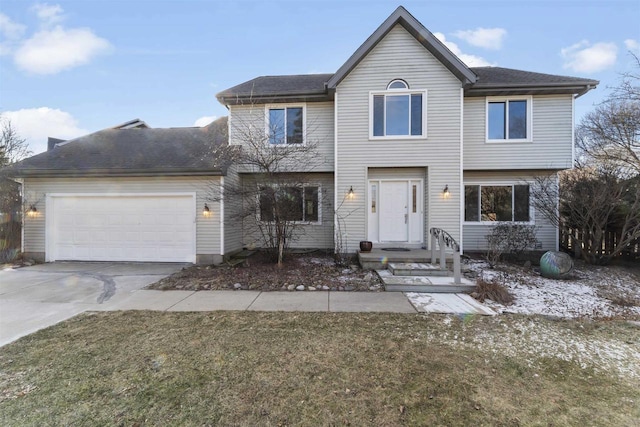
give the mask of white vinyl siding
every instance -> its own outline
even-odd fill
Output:
[[[217,255],[221,253],[220,242],[220,212],[219,203],[209,201],[212,191],[216,191],[220,177],[123,177],[120,178],[25,178],[24,189],[26,203],[37,203],[38,215],[33,217],[26,216],[24,228],[24,252],[45,254],[46,235],[45,230],[47,212],[45,202],[47,194],[119,194],[134,193],[139,194],[162,193],[166,194],[183,193],[196,193],[195,211],[192,218],[196,220],[196,255]],[[211,216],[205,217],[202,213],[205,202],[211,208]]]
[[[533,185],[535,176],[540,175],[548,175],[550,171],[523,171],[519,172],[493,171],[480,172],[474,171],[464,171],[464,185],[480,185],[503,186],[521,185],[527,183]],[[465,222],[463,226],[463,233],[464,239],[463,246],[465,252],[482,251],[487,249],[486,236],[498,222],[493,224],[485,222]],[[537,237],[541,245],[541,250],[555,250],[557,242],[557,229],[539,214],[538,216],[532,207],[530,210],[531,219],[530,224],[537,226]]]
[[[425,181],[425,203],[428,207],[424,231],[428,233],[428,227],[441,227],[457,239],[460,238],[461,169],[460,165],[461,113],[460,81],[400,25],[396,25],[346,77],[337,87],[338,100],[337,105],[337,179],[336,198],[338,206],[349,189],[353,187],[355,198],[344,202],[340,208],[340,215],[344,220],[344,226],[341,231],[346,238],[347,251],[355,252],[359,242],[367,237],[367,211],[366,206],[369,168],[422,168],[427,174]],[[426,114],[428,139],[393,138],[394,140],[369,140],[370,125],[369,100],[371,92],[384,91],[393,79],[401,79],[407,82],[411,90],[427,90],[429,96]],[[447,184],[451,192],[451,197],[445,200],[440,193]]]
[[[234,200],[234,197],[228,196],[239,188],[240,178],[237,172],[237,167],[233,166],[228,169],[227,174],[224,178],[224,186],[228,189],[227,196],[224,201],[224,255],[227,256],[242,249],[242,218],[241,214],[242,204],[240,200]]]
[[[571,168],[572,162],[573,138],[572,95],[536,95],[531,98],[531,142],[503,140],[499,143],[486,142],[487,97],[465,97],[464,103],[464,170],[561,169]],[[515,97],[511,99],[523,99],[528,97]]]
[[[313,171],[322,172],[329,172],[334,170],[334,111],[333,102],[307,102],[304,111],[305,130],[305,144],[315,144],[317,153],[312,162],[314,166]],[[248,138],[268,144],[268,140],[266,136],[268,109],[301,104],[267,104],[256,104],[254,105],[234,105],[230,106],[229,126],[230,144],[245,145]],[[303,172],[305,168],[299,168],[298,172]]]

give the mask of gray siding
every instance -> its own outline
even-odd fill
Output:
[[[46,194],[63,193],[76,194],[80,193],[93,194],[152,193],[176,193],[185,192],[196,193],[196,248],[197,255],[216,255],[221,253],[220,240],[220,214],[219,203],[209,201],[211,193],[216,191],[220,177],[190,177],[162,178],[144,177],[137,178],[130,177],[126,178],[50,178],[26,179],[24,184],[25,198],[25,203],[30,204],[37,202],[38,215],[34,217],[25,216],[24,235],[24,251],[31,253],[45,253]],[[204,217],[202,213],[204,202],[208,204],[212,212],[211,217]]]
[[[290,247],[295,248],[320,248],[333,249],[334,244],[333,205],[333,174],[329,173],[308,173],[301,177],[299,182],[311,185],[319,185],[321,189],[320,202],[321,221],[320,224],[301,225],[297,233],[297,237],[295,241],[291,242]],[[256,225],[256,216],[245,216],[243,222],[243,246],[252,247],[263,247],[263,241]],[[243,175],[244,186],[256,186],[257,182],[254,176],[250,175]]]
[[[464,181],[465,185],[514,185],[528,182],[530,185],[534,182],[533,178],[537,175],[548,175],[549,171],[529,171],[513,172],[489,171],[485,172],[469,171],[464,171]],[[486,224],[465,222],[463,226],[463,249],[465,252],[474,251],[482,251],[487,249],[486,235],[491,232],[494,225]],[[537,228],[537,237],[542,246],[542,250],[557,250],[557,229],[539,214],[538,216],[532,207],[530,212],[534,223]]]
[[[402,27],[397,24],[337,87],[338,164],[336,173],[338,205],[352,185],[356,196],[353,200],[345,200],[340,209],[340,213],[344,218],[345,230],[341,230],[349,248],[356,248],[359,241],[367,237],[366,197],[368,168],[411,167],[426,168],[427,173],[425,205],[429,207],[426,214],[426,223],[430,227],[439,227],[445,229],[456,239],[460,238],[461,126],[461,82],[452,74]],[[406,81],[412,89],[427,90],[427,139],[417,139],[369,140],[369,92],[385,90],[390,81],[398,78]],[[451,198],[444,200],[441,193],[446,184],[451,191]]]
[[[307,103],[298,103],[289,105],[306,105],[306,141],[316,147],[315,154],[309,163],[313,163],[313,171],[322,172],[332,172],[334,168],[334,109],[333,102],[311,102]],[[247,146],[246,141],[250,139],[267,144],[265,119],[266,115],[266,104],[256,104],[252,105],[236,105],[230,106],[230,144],[235,144]],[[302,172],[309,169],[309,165],[303,164],[304,168],[294,166],[290,171]]]
[[[532,123],[532,142],[524,142],[486,143],[486,98],[482,97],[474,98],[464,98],[464,170],[517,169],[564,169],[572,167],[572,132],[573,126],[572,95],[567,95],[533,96]]]

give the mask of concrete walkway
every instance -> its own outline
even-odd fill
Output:
[[[206,291],[167,291],[147,290],[143,288],[179,270],[185,265],[176,264],[62,262],[0,271],[0,346],[86,311],[152,310],[159,311],[208,311],[227,310],[250,311],[349,312],[378,312],[411,313],[425,312],[463,314],[496,314],[467,295],[447,294],[415,294],[376,292],[340,292],[318,291],[268,292],[242,290]]]

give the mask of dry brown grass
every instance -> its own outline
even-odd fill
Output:
[[[507,318],[458,319],[454,317],[383,314],[258,313],[238,312],[184,313],[119,312],[83,315],[0,348],[0,424],[4,426],[53,425],[210,425],[271,426],[306,425],[451,425],[634,425],[640,416],[638,381],[618,377],[554,357],[511,357],[473,345],[459,345],[472,340],[481,330],[485,337],[503,337],[510,324]],[[581,328],[572,323],[552,322],[539,318],[534,322],[555,330],[561,336],[567,333],[589,335],[589,340],[597,340],[604,336],[627,341],[640,341],[638,329],[612,323],[600,328]]]
[[[515,298],[506,286],[500,281],[499,277],[496,277],[489,279],[482,277],[478,277],[476,290],[474,292],[473,296],[480,301],[483,302],[488,299],[504,305],[509,305],[514,302]]]

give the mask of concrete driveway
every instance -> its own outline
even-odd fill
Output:
[[[21,337],[69,318],[88,310],[102,310],[124,303],[142,288],[180,270],[186,264],[89,262],[58,262],[15,269],[0,270],[0,347]]]

